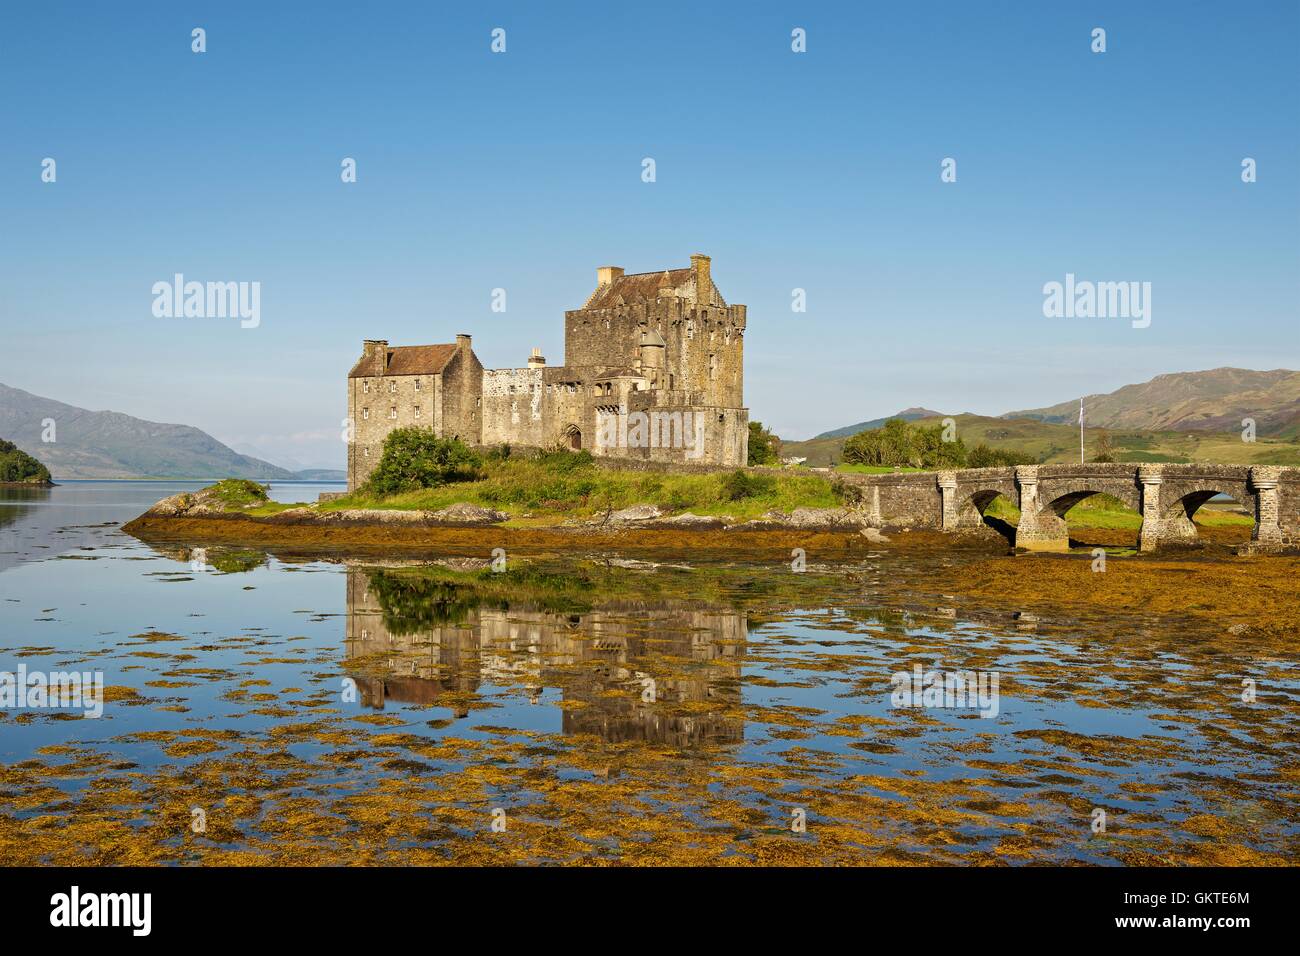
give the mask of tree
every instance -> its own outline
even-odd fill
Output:
[[[780,439],[758,421],[750,421],[748,427],[748,465],[774,465],[780,462]]]
[[[1097,435],[1094,442],[1094,450],[1093,461],[1099,463],[1109,463],[1115,461],[1113,448],[1109,436],[1105,430],[1100,430]]]
[[[888,420],[881,428],[861,432],[847,439],[843,448],[843,460],[848,463],[890,467],[939,468],[946,467],[961,467],[966,463],[967,451],[963,440],[943,441],[944,425],[922,426],[896,418]]]
[[[481,477],[482,460],[459,439],[440,439],[428,428],[407,427],[393,430],[385,439],[381,459],[366,484],[366,491],[380,497],[435,487],[451,482],[474,480]]]

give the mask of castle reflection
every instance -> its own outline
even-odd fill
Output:
[[[347,568],[347,656],[364,705],[382,709],[387,701],[449,707],[456,718],[466,717],[480,688],[514,690],[535,704],[548,686],[561,689],[562,730],[568,734],[594,734],[610,742],[637,741],[683,747],[743,740],[740,680],[747,630],[744,612],[682,600],[591,597],[579,607],[567,607],[534,586],[520,597],[464,581],[421,575],[412,569],[357,567]]]

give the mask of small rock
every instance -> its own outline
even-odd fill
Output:
[[[721,528],[725,523],[717,517],[697,515],[689,512],[670,517],[656,519],[653,523],[653,527],[672,528],[703,529]]]
[[[509,516],[505,513],[496,510],[467,503],[457,503],[445,508],[427,514],[430,519],[437,522],[461,524],[486,524],[500,522],[506,520]]]
[[[883,543],[887,542],[891,539],[882,533],[877,529],[873,527],[866,527],[861,529],[860,533],[868,540],[874,543]]]
[[[655,519],[661,517],[663,513],[658,506],[651,504],[636,504],[623,509],[611,512],[607,517],[597,520],[615,523],[623,523]]]

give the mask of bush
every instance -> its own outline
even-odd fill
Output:
[[[780,463],[780,439],[758,421],[750,421],[748,427],[748,453],[747,464],[751,466],[758,465],[775,465]]]
[[[775,489],[776,482],[774,476],[753,474],[738,470],[724,477],[722,481],[721,496],[726,501],[739,501],[746,498],[757,497],[769,494]]]
[[[1008,449],[994,449],[983,442],[971,449],[967,457],[966,467],[976,468],[995,467],[1005,467],[1019,465],[1036,464],[1037,460],[1032,456],[1024,453]]]
[[[438,438],[430,428],[407,427],[395,429],[386,437],[380,462],[366,483],[366,492],[381,497],[436,487],[452,482],[476,480],[481,477],[482,460],[460,440]]]
[[[967,453],[963,440],[943,441],[944,425],[923,426],[911,424],[900,419],[889,419],[882,428],[861,432],[847,439],[843,448],[844,463],[894,467],[937,468],[942,467],[961,467],[966,463]]]

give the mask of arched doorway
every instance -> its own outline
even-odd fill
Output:
[[[566,447],[574,451],[581,450],[582,446],[582,436],[581,432],[576,425],[571,424],[566,429],[564,435],[564,443]]]

